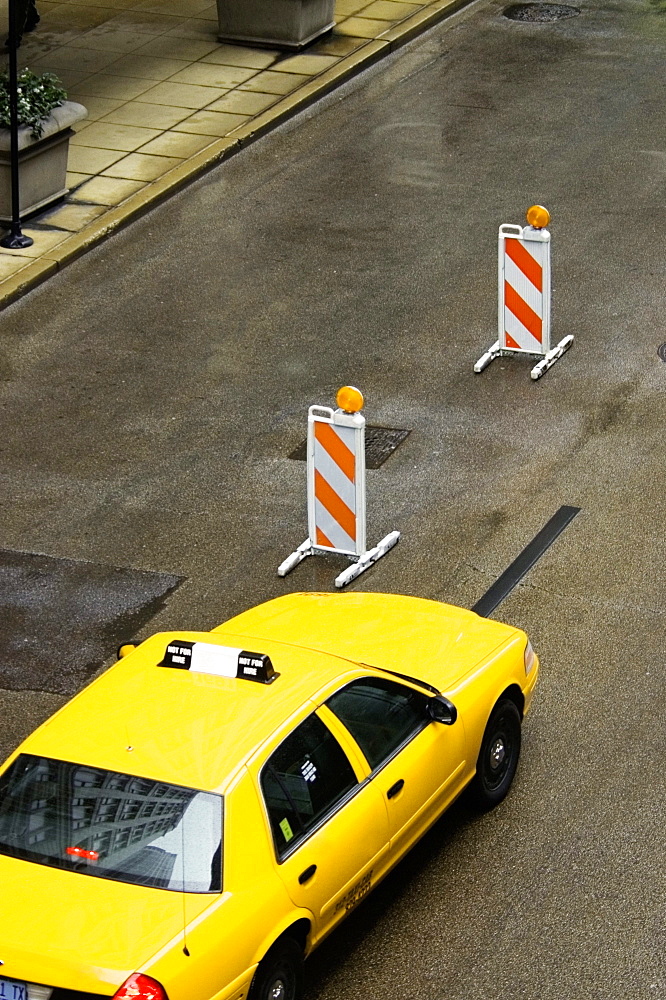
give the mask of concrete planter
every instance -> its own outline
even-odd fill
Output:
[[[20,216],[24,218],[50,205],[67,194],[66,177],[69,140],[73,132],[71,125],[87,117],[87,110],[80,104],[67,101],[56,108],[45,122],[41,139],[32,138],[30,127],[25,126],[19,127],[19,162]],[[0,222],[8,222],[12,216],[10,160],[10,131],[0,127]]]
[[[219,40],[285,49],[300,49],[334,27],[335,0],[217,0],[219,28]]]

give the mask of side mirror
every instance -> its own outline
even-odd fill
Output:
[[[118,661],[128,655],[136,649],[136,645],[132,643],[125,643],[120,645],[117,651],[117,655]]]
[[[432,720],[445,725],[450,725],[454,724],[457,718],[457,709],[448,699],[441,695],[438,695],[428,700],[427,705],[427,713]]]

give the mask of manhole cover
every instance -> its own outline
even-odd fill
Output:
[[[411,430],[366,425],[365,432],[365,448],[366,468],[375,469],[379,468],[406,438]],[[307,457],[307,438],[288,457],[294,460],[305,461]]]
[[[663,362],[666,362],[666,342],[658,347],[658,354],[660,358]]]
[[[511,5],[504,10],[504,16],[512,20],[526,22],[550,22],[578,15],[581,9],[570,5],[546,3],[521,3]]]
[[[11,690],[35,690],[71,696],[85,684],[106,659],[113,655],[121,641],[129,639],[163,607],[167,597],[182,581],[182,577],[0,549],[0,688]]]

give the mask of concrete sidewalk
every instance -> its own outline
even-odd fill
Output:
[[[290,55],[276,51],[217,43],[217,8],[207,0],[55,0],[40,0],[41,21],[35,32],[25,37],[19,53],[21,65],[36,71],[53,71],[64,84],[70,98],[87,106],[88,118],[78,125],[70,145],[67,199],[27,221],[22,229],[35,243],[23,252],[0,249],[0,309],[52,274],[113,231],[361,70],[458,8],[465,0],[433,0],[427,3],[379,0],[336,0],[336,29],[300,54]]]

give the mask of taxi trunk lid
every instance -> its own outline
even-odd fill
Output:
[[[150,888],[122,883],[3,856],[0,860],[0,877],[3,905],[0,911],[1,973],[6,978],[111,997],[130,974],[140,968],[169,941],[177,948],[184,930],[184,919],[191,920],[211,902],[211,897]]]

